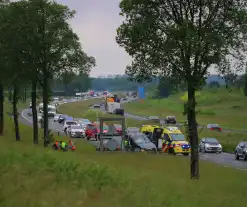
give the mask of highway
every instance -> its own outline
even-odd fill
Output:
[[[214,163],[217,164],[221,165],[225,167],[231,167],[240,170],[247,171],[247,162],[240,160],[239,161],[235,160],[235,158],[234,154],[224,153],[219,154],[207,153],[200,153],[200,159],[203,160],[209,161]],[[21,112],[20,121],[24,124],[28,125],[32,127],[32,117],[27,115],[29,111],[30,113],[30,109],[26,109]],[[57,123],[58,122],[53,122],[53,119],[49,119],[49,129],[57,133],[58,132],[62,135],[64,135],[63,128],[62,130],[62,125]],[[140,121],[141,120],[147,120],[147,118],[138,116],[131,115],[129,114],[125,114],[125,117],[128,118],[132,118]],[[96,146],[98,143],[95,141],[90,141],[90,143],[94,146]]]

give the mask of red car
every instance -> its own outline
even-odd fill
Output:
[[[94,124],[88,124],[86,127],[85,132],[85,136],[88,141],[90,138],[95,138],[97,134],[97,129]]]
[[[217,124],[209,124],[208,123],[207,128],[211,130],[216,131],[222,132],[222,128]]]
[[[118,124],[113,124],[114,127],[119,134],[120,135],[122,135],[122,125]]]
[[[107,133],[109,129],[110,128],[106,125],[104,125],[103,128],[103,133]],[[93,125],[95,126],[97,130],[97,134],[101,133],[100,132],[100,126],[97,124]]]

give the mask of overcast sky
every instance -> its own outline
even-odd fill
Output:
[[[105,75],[114,74],[123,74],[125,70],[126,65],[130,63],[130,58],[123,48],[120,48],[117,44],[115,40],[116,33],[116,29],[121,23],[121,18],[119,15],[120,10],[118,6],[119,0],[57,0],[57,2],[67,5],[70,8],[76,10],[77,13],[71,24],[75,31],[79,36],[85,52],[92,56],[96,57],[97,67],[93,68],[91,74],[93,76]]]

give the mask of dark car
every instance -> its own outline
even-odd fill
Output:
[[[165,123],[168,124],[176,124],[176,117],[174,116],[167,116],[165,119]]]
[[[237,146],[235,150],[235,159],[238,160],[240,159],[238,158],[241,158],[245,160],[246,162],[247,160],[247,142],[240,142]]]
[[[101,108],[100,104],[94,104],[92,108]]]
[[[58,123],[61,124],[66,120],[68,116],[66,115],[60,115],[58,119]]]
[[[144,134],[140,132],[135,132],[127,134],[126,139],[128,141],[128,145],[126,147],[128,151],[150,151],[157,152],[157,149],[154,143],[150,141],[148,137]]]
[[[213,131],[217,131],[222,132],[222,128],[217,124],[209,124],[208,123],[207,128]]]

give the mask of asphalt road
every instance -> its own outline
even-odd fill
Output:
[[[247,171],[247,162],[240,160],[239,161],[235,160],[235,158],[233,154],[225,153],[218,154],[206,153],[200,153],[200,159],[215,163],[221,165],[225,167],[229,167],[234,168],[240,170]],[[20,121],[25,124],[31,126],[32,126],[32,117],[30,116],[28,116],[28,111],[29,113],[30,109],[26,109],[21,112]],[[64,134],[62,127],[63,126],[57,123],[58,122],[53,122],[53,119],[49,119],[49,128],[55,132],[59,132],[61,135]],[[129,114],[125,114],[125,117],[132,118],[138,120],[147,120],[143,118],[145,117],[134,116]],[[90,142],[93,146],[97,146],[99,144],[95,141],[90,141]]]

